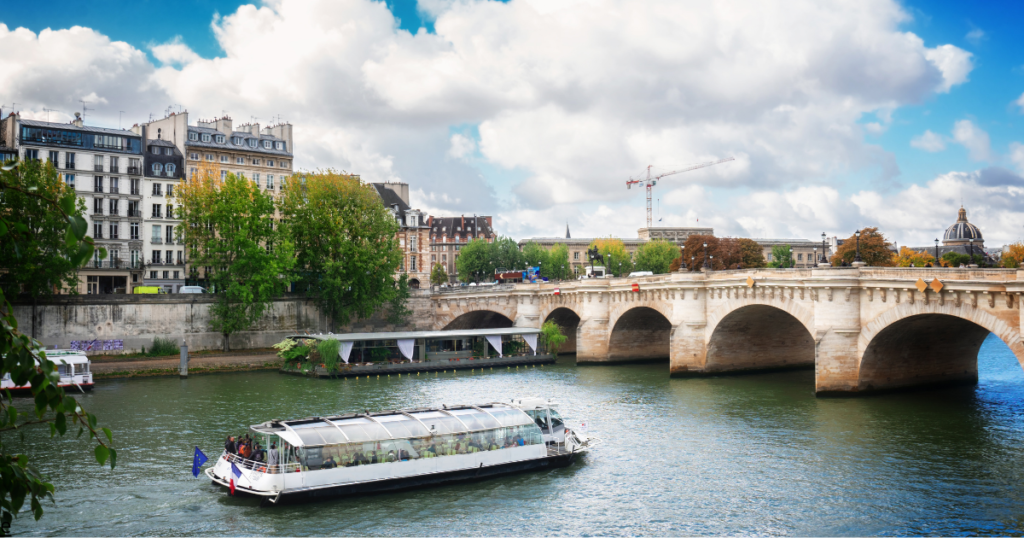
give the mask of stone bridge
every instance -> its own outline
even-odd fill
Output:
[[[770,269],[671,274],[629,279],[599,279],[548,284],[521,284],[500,289],[472,288],[431,295],[436,329],[524,326],[537,327],[549,319],[558,323],[570,338],[564,351],[576,353],[577,364],[669,359],[671,375],[695,375],[814,366],[817,393],[849,393],[936,384],[977,382],[977,351],[990,332],[999,337],[1024,366],[1020,304],[1024,286],[1024,271],[1009,269],[873,268],[825,268],[821,269]]]

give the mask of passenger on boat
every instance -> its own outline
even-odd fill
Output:
[[[240,445],[238,449],[238,455],[245,459],[249,459],[251,455],[251,448],[248,443],[243,441]]]
[[[321,469],[332,469],[338,466],[336,462],[334,461],[333,456],[329,455],[325,461],[321,465]]]
[[[262,449],[262,447],[257,443],[256,443],[251,455],[251,459],[257,462],[264,462],[266,458],[266,450]]]
[[[237,454],[237,446],[233,436],[228,436],[227,440],[225,444],[225,451],[230,454]]]
[[[272,468],[278,465],[280,460],[279,453],[276,447],[276,443],[272,443],[270,450],[267,456],[268,462],[268,466]]]

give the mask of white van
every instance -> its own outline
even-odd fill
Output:
[[[183,294],[199,294],[208,293],[205,289],[199,286],[180,286],[178,293]]]
[[[653,276],[654,274],[653,272],[649,271],[634,271],[636,272],[630,272],[629,277],[634,277]]]

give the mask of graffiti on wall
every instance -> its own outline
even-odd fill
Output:
[[[108,351],[123,350],[123,340],[83,340],[81,341],[71,341],[71,350],[82,351]]]

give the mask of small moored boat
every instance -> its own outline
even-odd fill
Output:
[[[84,352],[72,350],[55,350],[45,350],[46,357],[57,365],[57,370],[60,377],[59,386],[67,390],[79,389],[83,392],[93,389],[93,378],[90,368],[91,362]],[[31,385],[17,386],[8,372],[0,381],[0,390],[10,390],[12,394],[27,394],[31,392]]]
[[[537,397],[502,403],[412,409],[263,422],[249,428],[262,447],[274,447],[268,457],[245,458],[225,451],[205,473],[215,483],[229,488],[233,478],[235,492],[264,498],[269,504],[283,501],[379,492],[483,478],[523,471],[567,466],[594,444],[594,440],[565,427],[555,402]]]

